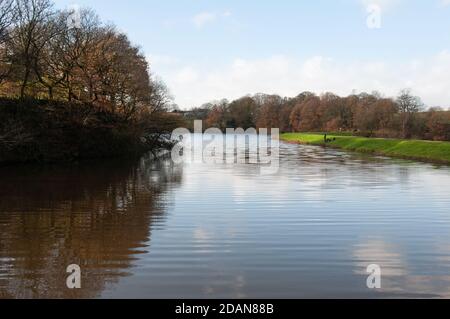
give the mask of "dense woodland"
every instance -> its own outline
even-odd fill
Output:
[[[285,98],[275,95],[258,94],[254,96],[247,96],[231,102],[224,100],[207,104],[188,112],[187,116],[193,119],[202,118],[205,122],[207,127],[217,127],[223,129],[228,127],[257,128],[278,128],[283,132],[349,132],[354,134],[372,137],[403,138],[411,138],[435,140],[450,140],[450,111],[445,111],[439,108],[433,108],[426,110],[420,98],[413,96],[409,90],[403,90],[396,99],[386,98],[378,93],[353,95],[346,97],[341,97],[331,93],[327,93],[320,96],[309,92],[305,92],[293,98]]]
[[[131,43],[126,35],[120,32],[112,24],[104,24],[92,10],[86,9],[61,11],[55,9],[51,0],[0,0],[0,161],[31,160],[101,156],[160,147],[167,142],[166,136],[180,124],[177,117],[167,111],[171,104],[171,98],[164,84],[151,76],[147,62],[141,50]]]

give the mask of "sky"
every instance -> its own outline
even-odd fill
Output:
[[[207,102],[224,98],[231,100],[249,94],[263,93],[294,97],[305,90],[317,93],[332,92],[342,95],[348,95],[353,93],[378,91],[388,97],[395,97],[402,88],[409,88],[429,106],[450,107],[450,0],[217,0],[132,0],[128,1],[110,0],[55,0],[57,8],[65,8],[74,5],[93,8],[105,22],[112,22],[122,31],[128,34],[134,44],[140,46],[149,61],[152,73],[166,83],[180,108],[187,109]]]

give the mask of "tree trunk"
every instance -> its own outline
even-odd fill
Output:
[[[25,95],[25,91],[28,84],[28,80],[30,72],[29,68],[26,68],[25,74],[23,79],[21,87],[20,94],[21,99],[24,99]]]

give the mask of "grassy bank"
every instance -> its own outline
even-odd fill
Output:
[[[446,164],[450,165],[450,142],[437,142],[417,140],[379,139],[377,138],[368,138],[348,136],[327,135],[331,142],[325,143],[324,139],[324,134],[292,133],[286,133],[281,136],[281,139],[287,142],[326,146],[347,150],[401,158],[440,163]]]

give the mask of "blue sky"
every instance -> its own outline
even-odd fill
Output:
[[[450,107],[450,0],[281,0],[277,1],[235,0],[222,1],[202,0],[176,0],[158,1],[148,0],[118,1],[96,0],[56,0],[57,6],[61,8],[74,4],[91,7],[96,10],[103,20],[114,22],[119,29],[127,33],[134,43],[140,45],[151,63],[152,71],[166,82],[175,97],[177,103],[183,108],[199,105],[214,99],[225,98],[233,99],[243,95],[261,92],[293,96],[306,89],[319,93],[331,91],[344,95],[354,92],[378,90],[388,96],[393,96],[402,88],[409,87],[430,106],[440,105]],[[375,21],[377,28],[369,27],[371,21]]]

